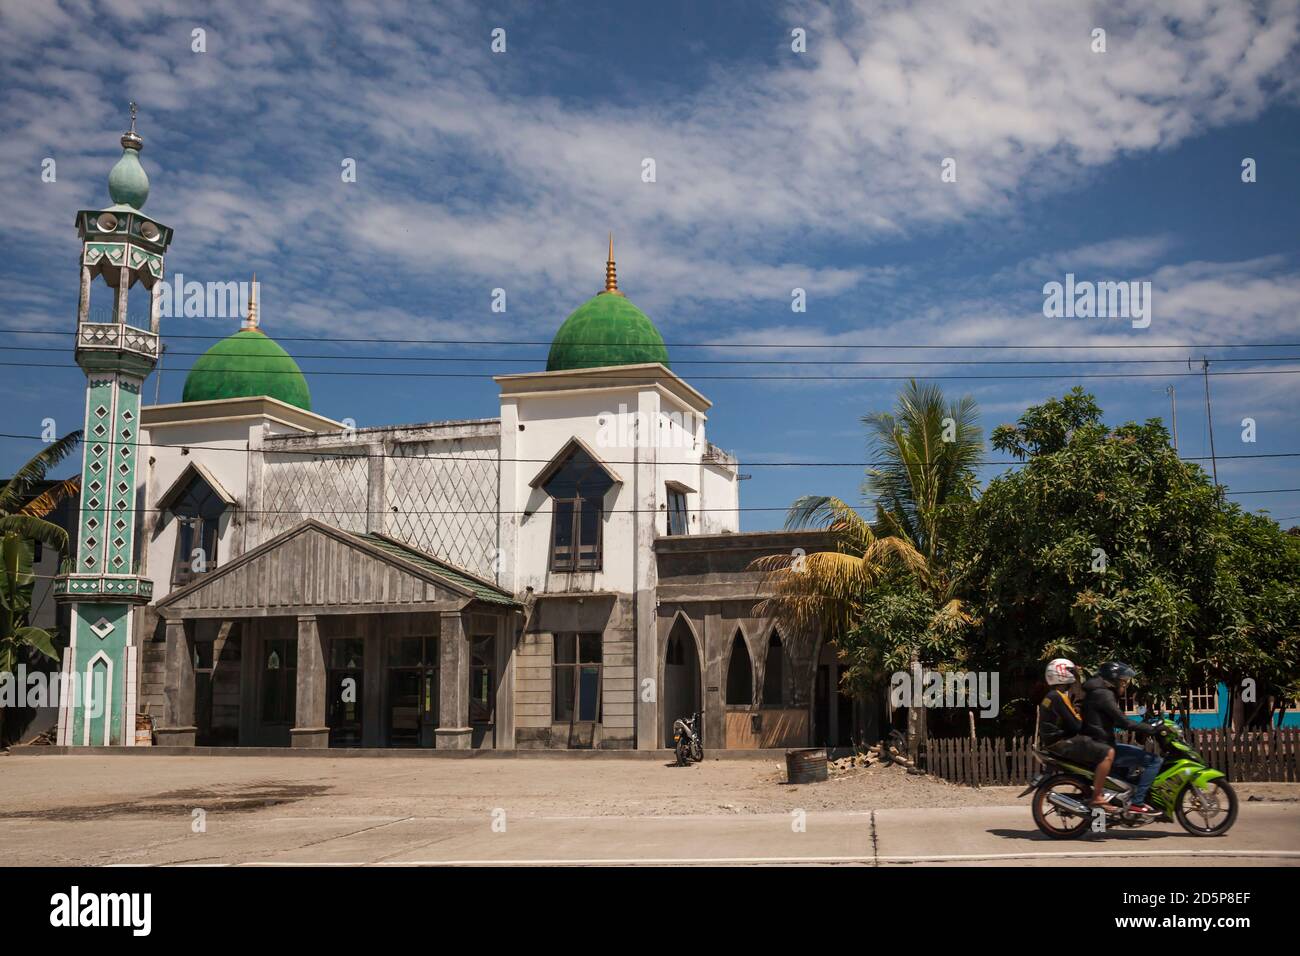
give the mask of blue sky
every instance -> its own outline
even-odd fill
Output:
[[[346,8],[282,0],[221,4],[65,1],[0,4],[0,28],[9,39],[0,68],[7,248],[0,280],[4,354],[0,387],[6,431],[35,435],[48,415],[67,431],[81,423],[84,378],[70,361],[77,292],[75,210],[109,205],[106,182],[134,98],[153,190],[145,210],[176,229],[167,271],[205,282],[260,277],[263,329],[303,359],[317,412],[365,425],[495,415],[494,373],[542,368],[544,345],[410,346],[336,339],[457,339],[546,342],[571,310],[601,287],[606,231],[615,231],[621,288],[660,326],[678,371],[714,401],[709,438],[742,458],[744,507],[778,509],[801,493],[824,492],[859,501],[860,468],[771,467],[770,462],[864,461],[863,413],[888,408],[900,383],[847,376],[1060,375],[1055,379],[943,379],[945,390],[977,398],[986,430],[1078,382],[1093,390],[1112,422],[1168,415],[1167,384],[1177,386],[1181,453],[1208,455],[1202,382],[1180,362],[1209,355],[1211,376],[1220,478],[1232,492],[1300,487],[1300,459],[1226,457],[1300,452],[1297,375],[1254,373],[1300,370],[1300,348],[1186,348],[1300,341],[1300,68],[1300,14],[1295,3],[868,3],[348,4]],[[1093,281],[1151,281],[1154,298],[1150,328],[1119,319],[1045,319],[1043,284],[1072,274]],[[190,355],[236,327],[233,320],[171,318],[161,401],[177,401]],[[1242,505],[1300,521],[1300,493],[1239,496]],[[0,439],[0,469],[12,468],[34,450],[33,444]],[[1162,364],[1023,364],[1117,358],[1169,360]],[[776,510],[747,512],[746,530],[779,525]],[[391,371],[476,373],[457,378],[354,374]],[[791,288],[807,289],[807,312],[790,311]],[[491,312],[491,289],[507,289],[507,313]],[[1242,158],[1257,161],[1258,182],[1241,182]],[[945,157],[957,159],[957,182],[940,181]],[[357,182],[341,182],[341,161],[357,160]],[[807,53],[791,51],[793,28],[806,30]],[[1240,441],[1245,417],[1257,421],[1257,442]],[[657,181],[641,182],[643,158],[655,158]],[[496,27],[506,30],[506,53],[489,50]],[[44,158],[57,161],[57,181],[41,182]],[[1093,29],[1106,29],[1106,52],[1091,49]],[[194,29],[205,30],[206,52],[192,51]]]

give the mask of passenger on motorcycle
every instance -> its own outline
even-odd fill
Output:
[[[1121,662],[1108,662],[1101,665],[1097,675],[1084,683],[1084,730],[1093,740],[1114,749],[1114,770],[1140,769],[1140,775],[1134,787],[1129,808],[1136,813],[1155,814],[1161,812],[1145,802],[1150,786],[1158,775],[1162,761],[1160,757],[1134,745],[1115,743],[1115,728],[1123,728],[1147,737],[1159,733],[1148,725],[1128,718],[1119,705],[1117,695],[1122,695],[1127,684],[1137,674],[1133,668]]]
[[[1107,802],[1104,793],[1104,785],[1112,766],[1116,750],[1093,739],[1084,732],[1084,722],[1072,694],[1077,677],[1077,669],[1069,659],[1057,658],[1047,664],[1045,676],[1048,691],[1040,704],[1039,721],[1040,745],[1046,750],[1074,763],[1096,768],[1091,806],[1104,806]]]

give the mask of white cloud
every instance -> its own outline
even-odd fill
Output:
[[[1168,148],[1210,127],[1255,116],[1275,96],[1290,95],[1299,29],[1295,4],[950,2],[925,4],[792,5],[781,20],[808,26],[809,53],[782,53],[768,66],[717,66],[707,85],[639,99],[559,98],[545,93],[548,62],[529,59],[527,25],[514,28],[511,58],[492,58],[476,8],[458,4],[436,11],[377,1],[355,8],[344,23],[309,4],[276,0],[203,9],[209,53],[190,52],[191,17],[174,1],[99,3],[91,11],[67,0],[40,17],[6,8],[11,48],[32,50],[3,67],[6,167],[34,172],[0,181],[0,201],[32,229],[27,240],[46,252],[67,250],[71,209],[105,202],[103,183],[125,111],[106,101],[103,78],[85,69],[109,48],[126,92],[140,100],[154,195],[149,208],[178,229],[171,266],[225,274],[277,270],[293,302],[362,307],[380,276],[419,296],[474,295],[505,280],[549,319],[599,286],[604,230],[617,231],[623,284],[671,330],[675,309],[708,316],[710,304],[786,303],[793,284],[826,298],[876,277],[867,265],[824,266],[812,243],[884,241],[1015,211],[1027,196],[1063,189],[1122,154]],[[1079,251],[1082,261],[1151,263],[1165,239],[1140,236]],[[941,323],[961,340],[998,331],[1026,335],[1023,318],[968,316],[964,327]],[[60,184],[43,188],[36,179],[41,155],[60,158]],[[344,188],[337,173],[343,155],[359,159],[359,183]],[[1088,34],[1097,24],[1109,29],[1109,52],[1091,53]],[[958,183],[939,183],[939,161],[958,159]],[[639,181],[644,156],[657,160],[658,182]]]

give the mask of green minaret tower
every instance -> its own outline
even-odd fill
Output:
[[[81,210],[75,216],[82,248],[75,358],[87,377],[80,506],[74,569],[56,582],[57,599],[71,604],[71,642],[64,659],[65,691],[60,704],[58,740],[61,745],[133,745],[137,678],[136,648],[132,640],[134,609],[152,598],[152,582],[138,575],[136,536],[143,523],[137,521],[137,463],[143,455],[138,443],[141,387],[159,358],[159,322],[165,253],[173,231],[140,212],[149,194],[149,180],[138,158],[144,142],[135,130],[136,105],[131,103],[131,129],[120,138],[124,153],[109,174],[109,192],[114,204],[102,210]],[[112,309],[91,311],[92,291],[101,277],[112,294]],[[128,302],[144,303],[144,293],[128,294],[137,285],[148,294],[148,311],[130,312]]]

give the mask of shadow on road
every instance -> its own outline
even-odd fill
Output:
[[[1037,828],[1020,829],[994,828],[985,831],[993,836],[1021,841],[1026,839],[1045,844],[1070,845],[1095,845],[1108,839],[1141,840],[1160,839],[1186,835],[1181,833],[1143,830],[1126,830],[1121,833],[1117,828],[1104,834],[1094,834],[1090,833],[1075,839],[1053,839],[1041,833]]]

